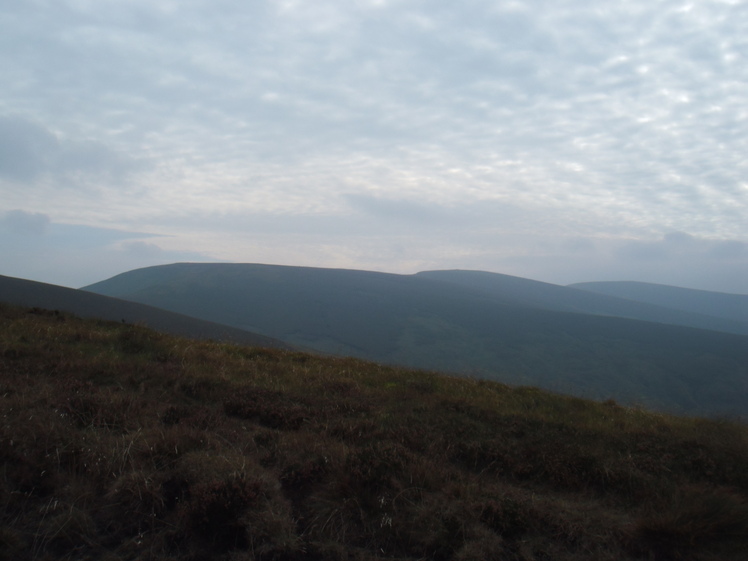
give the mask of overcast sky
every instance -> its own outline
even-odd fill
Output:
[[[748,3],[743,0],[619,0],[447,1],[427,0],[0,0],[0,274],[79,287],[137,267],[180,261],[231,261],[366,269],[400,273],[449,268],[480,269],[558,283],[600,280],[637,280],[748,294]]]

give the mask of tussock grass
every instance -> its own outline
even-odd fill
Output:
[[[715,560],[743,559],[748,547],[748,428],[735,422],[678,417],[548,393],[540,390],[395,368],[350,359],[178,339],[131,325],[81,320],[61,313],[0,306],[0,560],[72,559],[313,560],[433,559],[438,560]]]

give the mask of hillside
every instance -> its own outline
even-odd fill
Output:
[[[417,273],[419,277],[433,279],[480,291],[500,301],[541,309],[617,317],[741,334],[748,334],[748,296],[735,295],[643,283],[580,283],[567,286],[561,286],[512,276],[480,271],[446,270]],[[646,290],[635,290],[634,287],[651,287]]]
[[[626,306],[663,317],[663,309],[565,287],[499,275],[446,272],[399,275],[359,271],[247,264],[176,264],[132,271],[85,288],[90,291],[138,302],[245,329],[311,349],[386,363],[471,375],[508,383],[537,386],[583,397],[602,399],[612,397],[623,404],[641,404],[665,411],[704,415],[748,416],[748,336],[606,315]]]
[[[79,316],[131,323],[142,324],[157,330],[175,335],[200,339],[211,339],[271,347],[289,348],[289,345],[277,340],[244,330],[191,317],[132,302],[59,286],[0,275],[0,303],[70,312]]]
[[[596,293],[677,310],[712,316],[743,323],[748,323],[748,295],[713,292],[640,282],[628,281],[624,282],[593,282],[573,284],[569,287]]]
[[[64,313],[0,306],[0,559],[19,561],[62,559],[122,561],[131,559],[209,561],[290,560],[481,560],[628,561],[642,560],[743,561],[748,544],[748,430],[745,425],[665,415],[494,383],[394,368],[347,358],[327,358],[303,353],[180,339],[133,325],[78,319]]]

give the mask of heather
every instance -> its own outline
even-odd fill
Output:
[[[408,559],[463,560],[740,560],[748,546],[748,429],[738,422],[672,416],[632,407],[553,394],[538,389],[392,367],[356,359],[177,338],[134,325],[83,319],[55,311],[0,306],[0,560],[90,559],[113,560],[341,560]]]

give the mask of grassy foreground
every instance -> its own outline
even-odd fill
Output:
[[[388,367],[362,361],[180,339],[135,326],[79,319],[60,313],[0,306],[0,560],[84,559],[112,560],[366,560],[381,559],[490,560],[743,560],[748,549],[748,427],[735,423],[674,417],[523,388]]]

